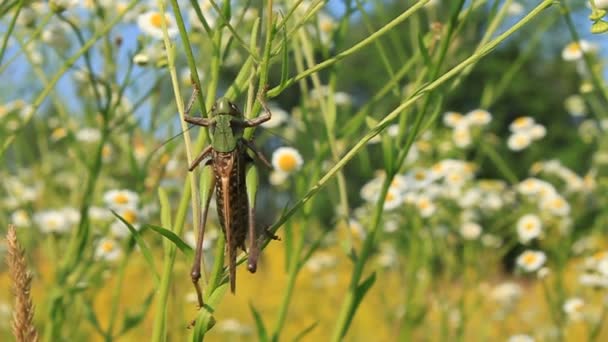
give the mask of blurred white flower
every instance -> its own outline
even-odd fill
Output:
[[[474,240],[478,239],[482,232],[482,227],[478,224],[474,222],[464,222],[460,227],[460,233],[462,237],[466,240]]]
[[[134,207],[122,207],[115,209],[116,213],[122,217],[125,221],[132,225],[134,229],[139,230],[141,227],[139,222],[141,215]],[[127,226],[120,220],[118,218],[111,224],[110,229],[111,233],[116,237],[123,238],[129,236],[131,233]]]
[[[457,127],[461,125],[466,125],[466,121],[464,115],[463,115],[459,112],[455,112],[449,111],[451,112],[446,112],[443,116],[443,123],[447,126],[453,128]]]
[[[113,216],[110,210],[109,209],[95,206],[91,206],[89,209],[89,216],[92,220],[99,221],[107,221],[111,220]]]
[[[247,335],[252,333],[252,328],[247,325],[242,324],[241,322],[236,319],[224,319],[217,324],[217,329],[221,332],[242,335]]]
[[[101,138],[101,132],[96,128],[81,128],[76,134],[76,139],[81,142],[88,143],[93,143],[98,142]]]
[[[526,148],[531,144],[532,140],[532,139],[531,135],[527,132],[518,132],[511,135],[510,136],[507,141],[507,145],[510,150],[516,151],[520,151]]]
[[[509,336],[508,342],[534,342],[535,340],[531,336],[523,334],[517,334],[519,335],[514,335],[510,337]]]
[[[518,266],[522,269],[527,272],[532,272],[536,271],[542,267],[546,260],[546,256],[544,252],[540,251],[526,250],[517,258],[516,262]]]
[[[542,232],[542,223],[540,219],[537,215],[531,214],[526,214],[519,219],[516,224],[519,241],[525,244],[536,238],[538,238]]]
[[[436,206],[428,196],[422,195],[417,197],[415,204],[419,212],[422,217],[427,218],[431,216],[435,213],[436,209]]]
[[[585,304],[583,300],[577,297],[573,297],[566,300],[562,307],[564,311],[567,315],[569,319],[574,320],[578,320],[582,318],[582,315]]]
[[[494,287],[490,293],[490,297],[494,300],[504,305],[510,305],[514,302],[521,298],[522,293],[522,289],[520,285],[514,282],[509,282],[509,281],[500,284]]]
[[[272,159],[272,164],[275,170],[289,174],[298,171],[301,167],[303,163],[303,160],[301,155],[297,149],[290,147],[280,147],[273,152]]]
[[[491,122],[492,118],[491,114],[487,111],[482,109],[476,109],[467,113],[465,116],[466,121],[469,125],[474,126],[483,126],[488,124]]]
[[[114,189],[105,192],[103,197],[106,204],[110,209],[137,207],[139,200],[138,194],[130,190],[124,189]]]
[[[584,53],[592,52],[597,50],[597,46],[585,40],[581,40],[578,42],[572,42],[566,45],[562,51],[562,58],[566,61],[574,61],[578,60],[582,58]]]
[[[150,36],[157,39],[163,39],[162,20],[162,15],[157,11],[149,11],[139,15],[137,19],[137,23],[141,31]],[[171,13],[165,13],[165,17],[167,28],[167,32],[170,39],[178,34],[178,30],[177,25],[175,19]]]
[[[402,204],[403,204],[403,197],[399,191],[397,189],[393,188],[389,188],[387,193],[385,197],[384,205],[384,209],[387,210],[392,210],[398,207]]]
[[[514,1],[509,5],[509,6],[507,9],[507,14],[508,14],[512,16],[516,16],[522,14],[524,11],[524,7],[521,3]]]
[[[21,209],[14,211],[11,215],[11,223],[15,225],[17,227],[21,228],[30,226],[31,222],[28,214],[25,210]]]
[[[311,272],[316,273],[324,269],[334,267],[337,263],[337,258],[333,255],[329,253],[325,252],[317,252],[306,262],[306,266]]]
[[[534,119],[532,117],[526,116],[522,116],[524,117],[519,117],[514,120],[509,126],[509,129],[514,133],[525,131],[527,131],[532,128],[535,123]]]
[[[562,217],[568,215],[570,212],[570,206],[568,202],[561,196],[557,194],[553,194],[555,195],[547,196],[542,199],[540,205],[542,209],[550,212],[551,214]]]
[[[98,241],[97,246],[95,252],[95,257],[97,260],[114,261],[120,258],[122,254],[122,250],[117,241],[113,239],[109,238],[103,238]]]
[[[468,126],[464,125],[460,125],[455,127],[452,133],[452,139],[455,145],[460,148],[464,148],[470,146],[472,142],[472,139],[470,131]]]
[[[71,226],[70,221],[65,213],[61,211],[55,210],[48,210],[34,214],[34,220],[40,229],[44,233],[65,233],[70,230]]]
[[[576,94],[574,95],[568,96],[564,102],[564,106],[566,110],[570,115],[574,117],[578,117],[585,116],[588,110],[584,98],[580,95]]]

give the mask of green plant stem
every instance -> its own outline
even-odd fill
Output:
[[[196,61],[193,55],[192,48],[185,26],[177,0],[171,0],[171,4],[176,17],[176,21],[179,31],[181,40],[184,45],[184,49],[186,54],[186,58],[188,63],[191,74],[192,81],[198,89],[202,89],[198,72],[196,65]],[[198,94],[197,99],[204,117],[206,114],[207,116],[207,111],[203,95],[201,90]]]
[[[353,46],[322,62],[287,80],[282,88],[286,88],[290,86],[294,83],[336,63],[372,43],[401,23],[425,5],[429,0],[420,0],[406,11],[371,35]],[[268,91],[268,96],[271,97],[278,95],[283,89],[276,87]]]
[[[341,169],[362,149],[366,146],[368,142],[383,130],[396,118],[400,115],[403,110],[409,108],[427,93],[436,89],[452,78],[458,75],[466,67],[477,62],[490,53],[503,41],[537,16],[544,10],[551,6],[553,2],[552,0],[544,0],[526,16],[510,28],[490,42],[477,52],[466,59],[433,81],[419,88],[405,101],[386,116],[358,141],[334,166],[330,168],[320,180],[301,198],[289,209],[285,213],[270,229],[273,233],[290,217],[320,191],[333,176]]]
[[[587,53],[583,53],[583,58],[585,65],[589,72],[591,76],[591,80],[596,90],[598,90],[602,96],[605,102],[608,102],[608,88],[604,86],[602,79],[600,74],[594,70],[593,65],[591,58]],[[576,27],[571,17],[570,13],[570,9],[568,6],[567,1],[560,1],[558,2],[570,33],[574,41],[578,43],[580,40]]]
[[[91,37],[75,54],[68,58],[50,80],[48,84],[36,97],[32,104],[32,108],[31,115],[27,118],[23,124],[24,125],[28,123],[42,104],[50,92],[54,90],[57,83],[61,78],[73,65],[77,60],[95,44],[97,40],[104,36],[117,24],[123,19],[124,15],[132,9],[138,2],[137,0],[132,0],[121,14],[117,16],[109,23]],[[0,158],[3,157],[4,153],[14,140],[16,135],[12,135],[7,138],[0,149]]]
[[[0,51],[0,66],[2,63],[3,59],[9,39],[15,26],[16,22],[24,3],[24,0],[19,0],[18,4],[12,19],[5,34]]]

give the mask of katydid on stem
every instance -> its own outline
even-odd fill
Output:
[[[255,200],[258,182],[255,165],[250,165],[254,160],[246,151],[251,150],[255,157],[271,168],[270,162],[257,150],[254,144],[243,137],[244,128],[257,126],[271,119],[271,113],[264,99],[266,87],[257,98],[264,110],[264,114],[254,119],[246,119],[236,105],[226,98],[219,98],[211,109],[209,118],[188,116],[199,89],[195,88],[184,117],[186,122],[209,128],[212,139],[211,145],[207,146],[188,168],[191,172],[201,163],[208,169],[204,170],[201,183],[203,209],[197,239],[195,256],[191,272],[191,277],[197,293],[199,306],[203,307],[203,295],[199,284],[203,241],[208,211],[213,189],[215,189],[218,216],[226,242],[229,265],[229,276],[231,292],[235,293],[236,279],[236,267],[237,247],[246,251],[245,241],[248,236],[249,253],[247,267],[251,273],[256,272],[260,249],[255,226]]]

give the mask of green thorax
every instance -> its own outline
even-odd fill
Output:
[[[211,131],[213,138],[213,148],[219,152],[231,152],[236,148],[238,140],[243,136],[243,126],[234,123],[242,121],[242,114],[236,106],[226,98],[219,98],[212,109],[212,116],[215,124],[211,126]]]

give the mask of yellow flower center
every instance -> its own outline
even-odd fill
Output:
[[[327,33],[332,31],[334,26],[332,22],[328,20],[322,20],[320,23],[320,30]]]
[[[136,222],[137,218],[137,215],[135,211],[131,210],[126,210],[122,215],[122,216],[127,222],[132,224]]]
[[[295,170],[297,166],[297,160],[294,155],[290,154],[285,154],[279,157],[278,164],[279,168],[283,171],[288,172]]]
[[[537,259],[536,255],[531,253],[527,253],[529,254],[524,255],[523,259],[523,263],[529,265],[534,263]]]
[[[162,26],[162,18],[160,14],[161,13],[153,13],[150,17],[150,24],[157,28],[161,28]]]
[[[522,117],[518,118],[513,122],[514,126],[519,126],[517,127],[526,126],[529,122],[529,118],[525,117]]]
[[[577,52],[581,51],[581,47],[579,43],[577,42],[573,42],[569,44],[568,44],[566,48],[569,52],[573,53],[577,53]]]
[[[127,8],[127,5],[124,3],[120,3],[118,4],[117,5],[116,9],[118,13],[118,14],[122,14]]]
[[[552,204],[554,208],[558,208],[557,209],[564,207],[564,204],[562,200],[558,198],[558,199],[553,200]]]
[[[114,248],[114,243],[111,241],[104,241],[101,245],[101,247],[102,251],[106,253],[111,252]]]
[[[421,181],[426,179],[426,174],[423,172],[416,172],[414,176],[416,180]]]
[[[385,202],[389,202],[395,199],[395,197],[393,193],[392,192],[388,192],[385,198]]]
[[[52,229],[57,228],[59,224],[58,220],[54,218],[50,218],[47,222],[47,226]]]
[[[111,156],[112,152],[112,148],[108,145],[104,145],[102,149],[102,157],[107,158]]]
[[[536,225],[532,222],[526,222],[524,225],[524,230],[529,231],[533,231]]]
[[[129,202],[128,196],[122,193],[118,193],[114,198],[114,202],[117,204],[125,204]]]
[[[61,127],[54,129],[52,133],[51,132],[51,137],[56,140],[64,137],[67,135],[67,131],[65,128]]]

